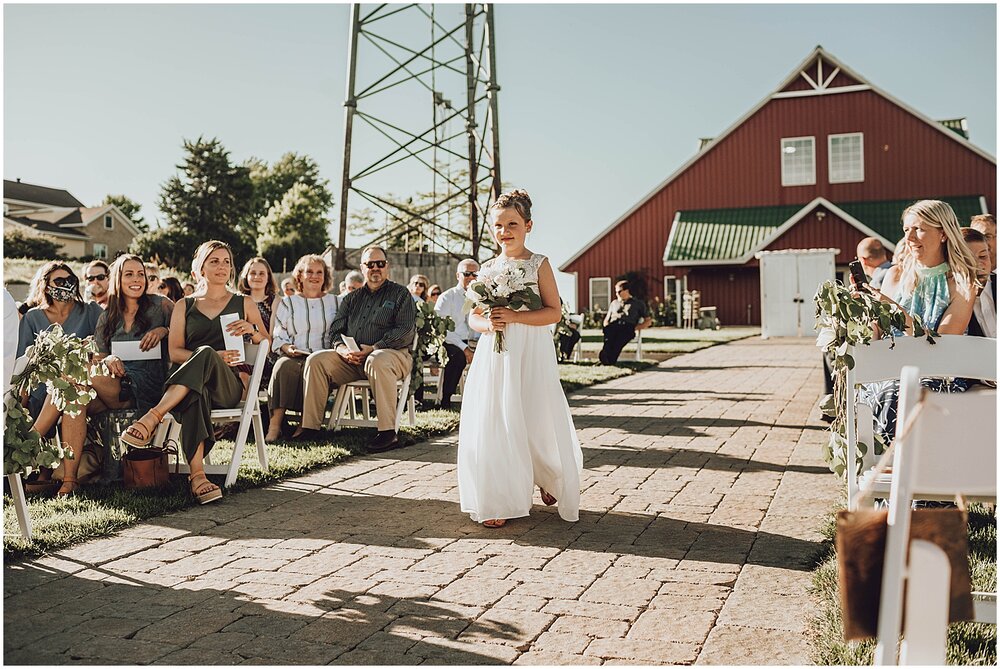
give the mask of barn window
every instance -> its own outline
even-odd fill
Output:
[[[594,310],[607,311],[609,307],[611,298],[611,277],[600,277],[598,278],[590,278],[589,283],[590,294],[589,303],[589,308]]]
[[[781,143],[781,154],[782,186],[789,186],[812,185],[816,183],[816,175],[814,137],[799,137],[795,138],[782,138]]]
[[[828,135],[829,173],[829,183],[839,183],[864,182],[864,176],[863,133],[850,133],[846,134]]]

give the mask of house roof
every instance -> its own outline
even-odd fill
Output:
[[[33,219],[22,216],[6,216],[5,219],[24,226],[32,228],[39,232],[64,237],[84,240],[91,238],[83,230],[76,228],[65,228],[53,223],[41,220]]]
[[[81,222],[80,210],[77,208],[55,208],[51,209],[46,209],[29,211],[19,214],[19,217],[41,222],[61,225]]]
[[[879,237],[888,248],[893,249],[901,234],[900,214],[913,200],[870,201],[835,204],[821,197],[807,204],[764,207],[679,211],[664,251],[664,265],[713,264],[743,264],[816,208],[821,206],[831,211],[866,235]],[[982,199],[978,196],[938,197],[951,205],[960,221],[966,221],[975,214],[983,213]]]
[[[56,207],[82,207],[85,205],[64,189],[52,188],[18,181],[4,180],[3,195],[4,199],[35,203]]]
[[[773,99],[806,95],[818,95],[866,90],[870,90],[957,142],[974,153],[996,164],[996,158],[971,142],[962,133],[931,119],[875,86],[840,62],[820,46],[817,46],[776,88],[719,135],[701,146],[699,151],[610,225],[602,231],[559,267],[564,272],[573,263],[611,231],[627,219],[642,206],[699,160]],[[831,75],[809,90],[790,91],[786,89],[795,81],[803,78],[803,73],[819,62],[827,64]],[[837,85],[838,75],[850,77],[849,85]]]

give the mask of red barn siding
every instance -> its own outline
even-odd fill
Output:
[[[565,268],[578,274],[577,299],[582,304],[588,294],[588,278],[595,276],[613,276],[632,269],[648,271],[652,295],[662,296],[662,275],[679,273],[676,268],[662,268],[662,255],[677,210],[747,207],[806,203],[821,195],[834,203],[873,200],[908,199],[945,195],[985,195],[989,211],[996,210],[996,165],[874,92],[857,92],[770,100],[764,106],[626,218]],[[827,135],[852,132],[864,132],[865,181],[861,183],[829,184],[827,164]],[[792,187],[781,187],[780,142],[781,137],[816,136],[816,185]],[[819,246],[834,246],[822,240]]]
[[[700,266],[692,268],[687,280],[687,289],[700,291],[700,306],[716,306],[718,316],[723,325],[748,325],[748,304],[750,308],[750,324],[760,325],[760,303],[759,268],[747,266],[715,267]]]
[[[776,250],[822,248],[839,248],[840,252],[835,259],[836,264],[843,265],[854,259],[858,243],[867,236],[858,229],[822,208],[817,208],[825,214],[821,220],[815,211],[808,215],[775,240],[764,249],[770,251]]]

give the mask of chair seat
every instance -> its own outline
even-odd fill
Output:
[[[368,380],[358,380],[356,381],[352,381],[344,385],[345,387],[360,388],[364,388],[372,386]],[[396,384],[398,388],[403,384],[403,380],[397,380]]]

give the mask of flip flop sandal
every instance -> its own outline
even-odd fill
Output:
[[[557,504],[557,499],[549,493],[543,489],[539,488],[542,500],[545,505],[550,506]]]
[[[80,488],[77,478],[64,476],[60,487],[56,494],[57,498],[68,498],[76,495]],[[72,487],[64,493],[63,489],[68,484]]]
[[[198,493],[197,490],[201,490],[205,488],[206,484],[214,486],[203,472],[193,476],[189,476],[189,480],[192,484],[191,491],[196,501],[200,504],[206,504],[221,499],[223,495],[221,488],[217,487]],[[200,481],[200,483],[194,484]]]
[[[506,523],[506,519],[493,519],[489,520],[483,521],[483,526],[490,528],[499,528],[503,527]]]
[[[151,408],[146,415],[152,414],[156,419],[156,426],[149,430],[141,421],[145,418],[145,415],[122,432],[119,437],[120,441],[137,448],[143,448],[148,446],[155,434],[157,428],[164,418],[163,414],[159,413],[155,408]]]

